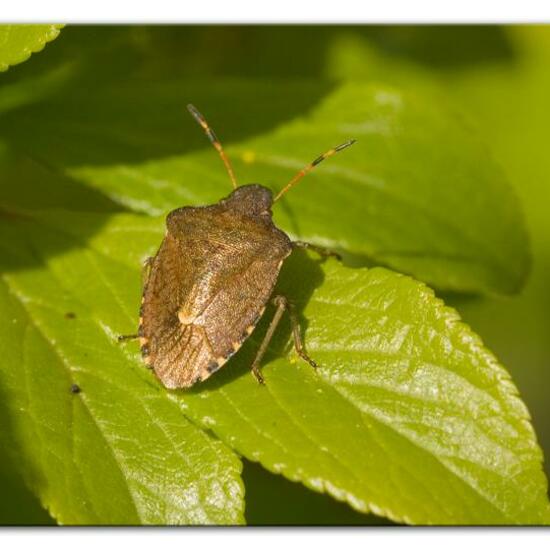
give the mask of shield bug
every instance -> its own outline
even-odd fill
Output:
[[[259,365],[285,309],[290,315],[294,344],[297,354],[312,366],[317,364],[306,354],[294,305],[283,295],[271,296],[282,264],[295,247],[310,248],[324,255],[336,255],[328,250],[300,241],[293,241],[273,224],[271,206],[306,174],[325,159],[351,145],[356,140],[351,140],[327,151],[297,173],[274,198],[270,190],[258,184],[238,186],[232,167],[218,139],[201,114],[190,104],[187,109],[203,129],[222,159],[233,185],[233,192],[216,204],[196,207],[182,207],[170,212],[166,219],[167,232],[156,255],[145,262],[143,293],[138,334],[118,337],[122,339],[139,338],[143,359],[167,388],[185,388],[204,380],[223,366],[253,331],[270,300],[277,308],[250,369],[260,384],[264,382]]]

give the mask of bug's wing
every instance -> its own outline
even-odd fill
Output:
[[[206,336],[215,355],[214,359],[207,367],[208,375],[219,368],[238,350],[257,324],[272,293],[281,266],[282,258],[278,257],[257,258],[248,264],[242,272],[235,274],[224,284],[204,310],[198,321],[204,328]]]
[[[258,320],[275,284],[282,260],[290,251],[290,245],[279,235],[268,235],[255,239],[243,238],[238,231],[225,227],[218,231],[211,227],[200,232],[195,225],[193,231],[166,236],[156,257],[144,295],[141,329],[149,363],[167,388],[186,387],[206,378],[223,364],[242,343]]]
[[[165,386],[171,388],[191,385],[192,381],[179,380],[175,373],[170,372],[170,367],[177,367],[184,372],[185,376],[192,375],[185,363],[192,363],[195,355],[201,359],[203,354],[210,353],[200,332],[189,329],[184,331],[178,317],[178,312],[183,296],[190,295],[193,291],[193,284],[198,272],[191,258],[182,255],[176,239],[168,234],[163,241],[159,250],[154,259],[144,292],[142,301],[139,332],[142,352],[146,361],[162,380]]]

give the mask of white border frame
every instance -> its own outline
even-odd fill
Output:
[[[23,0],[16,2],[4,0],[0,16],[2,22],[135,23],[139,24],[148,23],[162,24],[171,23],[277,23],[286,24],[307,23],[324,24],[399,23],[550,23],[550,3],[546,0],[343,0],[323,0],[279,0],[275,1],[242,0],[157,0],[148,2],[100,0],[89,2],[70,0]]]

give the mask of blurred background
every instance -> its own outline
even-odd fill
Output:
[[[255,128],[225,126],[223,112],[215,114],[221,128],[230,127],[235,142],[250,132],[269,129],[301,114],[340,80],[377,80],[439,89],[478,132],[520,196],[531,238],[533,265],[527,284],[519,295],[507,298],[446,295],[441,297],[456,308],[510,372],[531,413],[537,435],[546,457],[550,457],[550,418],[549,411],[550,375],[550,147],[550,26],[477,26],[132,26],[69,26],[42,52],[33,56],[31,61],[12,68],[0,76],[0,114],[33,101],[27,90],[39,91],[46,96],[85,87],[93,90],[98,81],[113,81],[144,87],[161,80],[182,78],[210,82],[213,95],[223,95],[223,90],[216,89],[216,78],[227,77],[245,88],[249,82],[269,88],[275,81],[296,89],[295,102],[281,102],[264,114],[254,113]],[[245,461],[244,478],[247,495],[247,519],[250,524],[337,524],[386,523],[381,519],[361,515],[325,496],[314,493]],[[15,473],[6,465],[0,464],[0,483],[4,497],[0,501],[0,524],[54,523]],[[150,144],[160,150],[166,145],[161,140]],[[166,117],[181,116],[167,109]],[[195,138],[201,145],[203,137],[198,131]]]

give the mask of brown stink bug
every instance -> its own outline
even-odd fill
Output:
[[[311,248],[324,255],[335,255],[329,251],[301,241],[293,241],[273,224],[271,206],[307,173],[322,161],[352,144],[351,140],[324,153],[299,172],[274,198],[270,190],[256,183],[238,187],[231,165],[214,133],[203,117],[193,106],[188,105],[190,113],[202,127],[221,157],[232,181],[234,191],[216,204],[198,207],[181,207],[169,213],[166,220],[167,232],[156,255],[145,262],[144,284],[138,335],[120,336],[120,339],[139,338],[143,358],[167,388],[184,388],[204,380],[224,365],[253,331],[271,298],[276,311],[252,364],[252,372],[259,382],[264,383],[258,367],[285,309],[290,313],[295,349],[300,356],[315,368],[315,363],[305,352],[295,311],[291,302],[283,295],[271,296],[282,264],[295,247]]]

